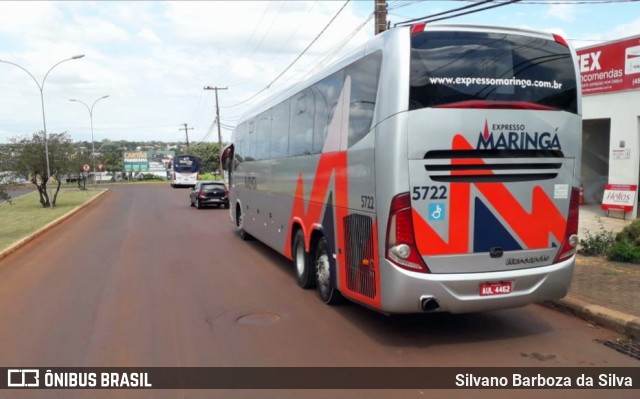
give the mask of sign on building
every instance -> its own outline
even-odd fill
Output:
[[[603,198],[602,209],[608,211],[613,211],[629,212],[633,210],[637,189],[637,185],[607,184],[605,190]]]
[[[577,50],[579,58],[579,66],[581,74],[582,90],[583,95],[599,94],[619,91],[640,89],[640,35],[635,37]]]

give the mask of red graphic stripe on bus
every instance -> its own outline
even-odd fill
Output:
[[[335,218],[337,267],[340,285],[340,291],[347,296],[366,304],[377,308],[381,307],[377,244],[374,248],[376,296],[372,299],[346,289],[346,260],[344,244],[345,240],[345,234],[342,222],[348,215],[348,202],[347,151],[322,153],[317,166],[317,171],[313,181],[311,191],[307,197],[305,196],[303,175],[299,174],[290,219],[289,233],[296,222],[302,226],[305,237],[305,245],[309,250],[311,234],[314,227],[320,223],[328,198],[329,190],[333,190]],[[292,257],[290,244],[291,240],[289,235],[285,245],[284,252],[288,259]],[[375,237],[377,230],[373,229]]]
[[[562,242],[567,221],[549,197],[540,186],[535,186],[532,192],[532,205],[530,213],[524,209],[503,183],[473,183],[486,199],[515,233],[528,249],[539,249],[549,247],[549,238],[551,233],[558,242]],[[470,191],[471,183],[450,183],[449,237],[443,238],[423,219],[419,212],[414,209],[414,216],[415,230],[421,233],[416,235],[418,247],[423,255],[438,255],[467,253],[469,249]],[[463,136],[455,135],[452,146],[454,150],[473,150],[473,148]],[[483,159],[459,159],[452,160],[452,164],[484,164]],[[491,171],[478,171],[477,174],[491,174]],[[455,170],[452,174],[466,173]]]

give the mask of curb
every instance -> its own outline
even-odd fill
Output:
[[[624,334],[633,339],[640,339],[640,318],[635,316],[596,305],[568,296],[559,300],[546,302],[542,305],[558,310],[566,311],[581,318],[597,325],[605,327]]]
[[[109,188],[107,188],[85,203],[75,208],[39,229],[30,235],[18,241],[2,251],[0,251],[0,260],[1,260],[8,256],[46,232],[50,230],[77,213],[87,207],[108,192]]]

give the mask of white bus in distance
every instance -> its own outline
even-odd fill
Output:
[[[201,161],[198,157],[191,155],[177,155],[172,159],[170,168],[171,170],[170,181],[171,187],[181,187],[186,186],[191,187],[195,186],[199,178],[199,174]]]

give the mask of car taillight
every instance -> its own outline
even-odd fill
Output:
[[[204,190],[200,190],[198,194],[200,196],[205,196],[205,192]]]
[[[227,190],[224,191],[224,196],[228,196],[229,195],[229,191]]]
[[[567,259],[574,255],[579,241],[578,236],[579,205],[580,189],[576,187],[572,187],[567,225],[564,237],[564,239],[554,263],[557,263]]]
[[[391,203],[387,228],[386,247],[386,258],[398,266],[408,270],[425,273],[430,273],[416,246],[413,224],[413,219],[410,195],[409,193],[402,193],[393,198]]]

